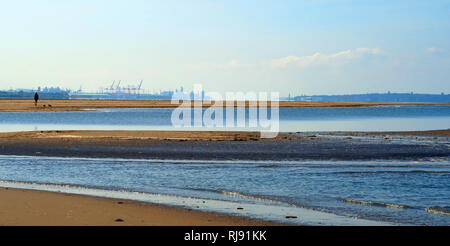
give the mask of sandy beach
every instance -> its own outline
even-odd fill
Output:
[[[179,107],[181,103],[172,104],[171,101],[165,100],[49,100],[45,99],[39,100],[37,108],[34,104],[34,100],[18,99],[0,99],[0,112],[19,112],[42,111],[73,111],[89,109],[110,108],[174,108]],[[294,107],[359,107],[382,106],[405,105],[450,105],[450,103],[409,103],[375,102],[314,102],[292,101],[280,101],[278,106],[283,108]],[[209,107],[215,102],[209,103],[204,102],[203,107]],[[250,106],[249,102],[245,102],[246,107]],[[236,107],[238,102],[233,102]],[[268,106],[270,107],[270,102],[268,102]],[[193,102],[190,106],[194,106]]]
[[[6,188],[0,188],[0,225],[5,226],[92,226],[225,226],[265,226],[282,225],[276,223],[261,221],[235,216],[230,216],[212,213],[191,210],[133,201],[103,198],[41,191]]]

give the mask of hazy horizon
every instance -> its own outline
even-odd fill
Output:
[[[107,87],[115,80],[122,80],[122,86],[133,85],[144,79],[143,90],[174,90],[182,86],[190,91],[197,82],[207,91],[278,91],[282,97],[290,93],[297,95],[384,93],[388,92],[449,94],[450,62],[450,1],[343,1],[328,0],[306,1],[210,1],[204,0],[182,1],[43,1],[5,1],[0,10],[0,91],[15,88],[33,88],[49,86],[96,91],[101,87]]]

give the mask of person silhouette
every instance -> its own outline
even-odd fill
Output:
[[[37,103],[39,99],[39,96],[37,92],[36,92],[34,96],[35,106],[37,106]]]

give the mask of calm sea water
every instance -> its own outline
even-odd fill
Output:
[[[446,207],[450,205],[450,163],[446,161],[424,162],[359,162],[346,161],[340,162],[223,162],[136,160],[90,159],[0,156],[0,180],[21,181],[44,184],[62,184],[71,185],[57,187],[55,191],[64,191],[65,187],[89,187],[98,191],[92,195],[102,194],[101,190],[115,190],[126,194],[132,192],[141,192],[145,194],[166,194],[179,199],[168,203],[180,205],[183,197],[198,200],[197,204],[191,202],[191,207],[229,213],[237,213],[236,207],[243,207],[246,216],[283,221],[286,215],[298,216],[298,220],[288,220],[294,223],[316,224],[321,215],[336,215],[340,218],[357,218],[373,221],[390,222],[396,224],[431,225],[450,225],[450,215],[429,213],[425,209],[432,206]],[[408,206],[405,210],[380,206],[372,206],[343,202],[345,198],[357,200]],[[317,211],[326,212],[308,218],[305,208],[311,212]],[[330,219],[326,224],[346,224],[338,219]],[[228,202],[234,206],[222,205],[210,205],[216,202]],[[263,207],[255,208],[259,204]],[[355,223],[359,220],[352,219]]]
[[[280,126],[280,131],[371,131],[422,130],[445,129],[450,128],[450,106],[389,106],[384,107],[340,108],[280,108],[279,112]],[[248,108],[246,112],[247,128],[172,128],[171,119],[172,109],[154,108],[156,109],[104,109],[80,112],[28,112],[0,113],[0,131],[65,130],[184,130],[233,130],[254,131],[262,128],[248,128]]]

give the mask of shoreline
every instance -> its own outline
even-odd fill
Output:
[[[76,99],[40,99],[36,108],[34,105],[34,101],[31,99],[6,99],[0,98],[0,112],[41,112],[64,111],[81,111],[89,109],[120,108],[174,108],[179,107],[181,103],[172,104],[170,100],[98,100]],[[284,108],[322,107],[364,107],[387,106],[391,106],[434,105],[450,105],[450,102],[446,103],[407,103],[385,102],[317,102],[295,101],[279,101],[279,107]],[[208,103],[203,103],[203,107],[211,107],[216,102]],[[247,108],[252,106],[248,101],[244,103]],[[267,101],[267,106],[270,107],[271,103]],[[233,101],[233,105],[236,107],[237,103]],[[193,102],[190,107],[194,107]],[[226,102],[222,102],[224,106]]]
[[[1,212],[0,225],[5,226],[282,226],[286,224],[249,218],[240,216],[217,213],[146,202],[131,200],[101,197],[40,190],[0,187],[0,211],[7,211]]]
[[[403,225],[397,223],[378,220],[371,220],[326,212],[304,207],[251,203],[178,196],[163,194],[142,193],[129,190],[112,190],[74,185],[15,181],[6,181],[0,180],[0,196],[5,197],[14,203],[0,201],[0,209],[8,209],[9,214],[0,218],[0,225],[36,225],[71,226],[85,225],[94,226],[98,225],[107,226],[119,225],[146,226],[303,226],[307,225],[326,226],[382,226]],[[37,222],[44,219],[45,223]]]
[[[0,133],[0,155],[73,157],[138,159],[191,160],[261,160],[265,161],[278,160],[298,161],[309,160],[375,160],[379,159],[388,160],[392,159],[407,160],[429,158],[450,158],[450,151],[447,145],[450,129],[433,131],[413,132],[368,132],[306,133],[281,133],[274,139],[259,139],[259,133],[252,132],[162,131],[41,131]],[[416,136],[426,136],[427,141],[422,141]],[[401,136],[403,142],[396,141],[395,136]]]

